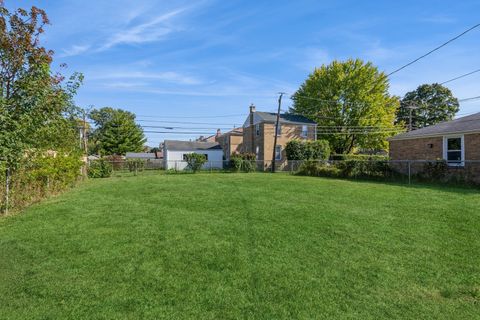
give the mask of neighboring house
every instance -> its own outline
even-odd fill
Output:
[[[256,159],[262,161],[268,161],[268,163],[272,160],[274,148],[274,136],[276,120],[276,113],[260,112],[256,110],[254,105],[250,105],[250,113],[243,126],[243,152],[256,153]],[[294,139],[307,140],[316,140],[317,123],[300,115],[286,114],[280,114],[279,129],[277,133],[277,144],[275,148],[275,155],[277,163],[283,163],[286,159],[285,147],[288,142]]]
[[[221,146],[223,150],[224,154],[224,159],[229,161],[231,154],[238,153],[242,152],[243,144],[243,128],[236,128],[232,130],[218,136],[216,136],[216,140]]]
[[[221,135],[221,130],[219,129],[218,128],[216,134],[210,136],[204,137],[206,136],[200,136],[200,137],[196,139],[196,141],[203,142],[216,142],[217,137]]]
[[[480,161],[480,112],[472,115],[441,123],[420,129],[397,135],[389,139],[390,149],[389,147],[390,160],[435,160],[442,159],[446,160],[449,167],[456,170],[456,172],[462,173],[468,170],[470,175],[480,181],[480,163],[476,163],[471,160]]]
[[[143,152],[141,153],[127,152],[125,156],[126,159],[134,159],[151,160],[156,159],[156,155],[155,153],[151,153]]]
[[[223,168],[223,151],[219,143],[213,142],[187,141],[169,140],[165,140],[163,148],[165,168],[170,169],[183,170],[188,165],[185,161],[186,154],[195,153],[206,155],[207,161],[204,166],[205,169],[212,168],[216,168],[220,169]]]

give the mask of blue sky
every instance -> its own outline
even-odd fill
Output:
[[[258,110],[275,111],[278,91],[293,93],[315,67],[336,59],[361,58],[372,62],[384,71],[391,71],[433,48],[479,22],[480,0],[446,1],[251,1],[219,0],[191,1],[115,0],[49,0],[40,1],[6,0],[7,7],[35,5],[46,10],[52,23],[47,29],[42,44],[55,51],[55,66],[65,63],[69,66],[65,73],[77,71],[85,73],[85,82],[75,101],[81,106],[108,106],[126,109],[136,113],[140,124],[158,126],[162,125],[204,129],[194,130],[214,133],[216,127],[226,128],[243,123],[250,103],[254,103]],[[402,96],[422,83],[440,82],[480,68],[480,27],[434,54],[391,77],[391,93]],[[466,98],[480,95],[480,73],[448,84],[457,98]],[[148,144],[153,147],[165,139],[190,139],[196,135],[160,134],[148,133]],[[462,104],[460,114],[480,111],[480,100]],[[284,105],[286,110],[291,103],[288,98]],[[206,124],[191,124],[178,122],[197,122]]]

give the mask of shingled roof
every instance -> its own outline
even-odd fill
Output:
[[[469,133],[480,132],[480,112],[472,115],[467,116],[463,117],[450,121],[443,122],[438,124],[415,130],[392,137],[390,140],[397,140],[412,139],[433,136],[441,136],[451,134],[456,134]]]
[[[305,117],[300,115],[290,114],[280,114],[280,123],[304,124],[315,124],[315,122]],[[256,114],[262,121],[267,122],[276,122],[276,118],[277,114],[276,113],[262,112],[257,111]]]
[[[202,150],[211,150],[222,149],[220,145],[216,142],[209,142],[191,141],[169,140],[165,140],[164,142],[164,146],[165,150],[174,151],[179,151]]]

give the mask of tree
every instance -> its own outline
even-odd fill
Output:
[[[89,116],[94,121],[96,128],[93,132],[91,139],[93,143],[91,152],[106,155],[123,155],[127,152],[141,152],[144,147],[145,139],[143,131],[141,127],[135,123],[135,116],[132,112],[106,107],[96,110],[92,110]]]
[[[385,74],[378,71],[377,67],[358,59],[354,60],[350,59],[344,62],[334,61],[328,65],[323,65],[313,71],[293,96],[294,103],[290,110],[291,113],[302,115],[317,122],[320,138],[325,139],[329,142],[332,150],[337,153],[350,153],[359,148],[372,149],[387,149],[386,138],[396,133],[394,123],[396,110],[399,105],[398,98],[388,94],[389,83]]]
[[[285,148],[288,160],[325,160],[329,158],[330,152],[330,147],[328,141],[324,140],[308,141],[296,140],[292,140],[287,143]]]
[[[205,155],[196,153],[185,154],[185,156],[187,164],[187,169],[192,170],[194,173],[200,170],[207,160]]]
[[[424,84],[420,86],[415,90],[407,93],[402,100],[396,116],[396,123],[407,123],[409,126],[410,111],[412,114],[412,121],[411,126],[413,129],[417,129],[436,124],[445,121],[452,120],[459,109],[459,104],[458,99],[454,97],[451,91],[447,88],[437,83],[432,84]]]

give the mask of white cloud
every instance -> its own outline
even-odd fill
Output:
[[[138,44],[157,41],[161,39],[168,34],[175,30],[174,28],[168,24],[169,20],[177,16],[187,10],[187,8],[182,8],[163,14],[147,22],[136,25],[117,32],[106,41],[98,50],[105,50],[120,44]]]
[[[78,55],[83,53],[89,50],[90,49],[90,45],[74,45],[68,49],[64,49],[62,53],[61,52],[60,57],[68,57]]]
[[[195,85],[202,84],[203,81],[193,76],[171,71],[163,72],[154,72],[132,71],[121,71],[111,72],[105,71],[105,72],[87,75],[87,79],[96,80],[119,80],[123,79],[126,80],[130,79],[157,80],[176,84],[189,85]]]

